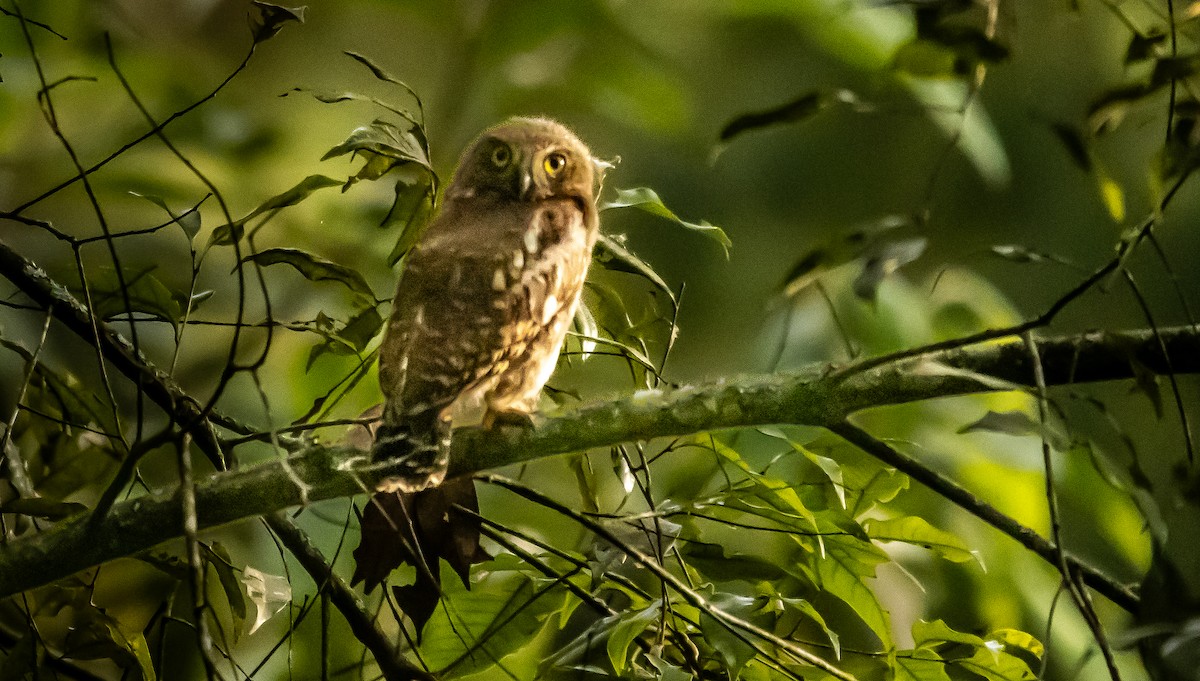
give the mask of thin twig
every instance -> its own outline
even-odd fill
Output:
[[[1043,428],[1041,440],[1047,504],[1051,525],[1051,534],[1054,545],[1055,562],[1064,587],[1076,605],[1102,652],[1112,681],[1122,681],[1102,625],[1078,577],[1075,567],[1069,562],[1062,534],[1062,524],[1054,478],[1053,457],[1049,441]],[[1035,374],[1039,423],[1045,425],[1048,415],[1048,400],[1045,379],[1039,354],[1031,333],[1026,333],[1023,338],[1028,349]]]
[[[371,614],[353,589],[339,576],[334,572],[322,553],[299,527],[283,513],[275,513],[264,516],[266,523],[301,564],[313,579],[319,589],[328,593],[332,602],[344,616],[356,638],[370,649],[385,679],[389,681],[433,681],[436,677],[406,661],[384,633],[378,629]]]
[[[602,525],[584,515],[532,489],[500,475],[489,474],[478,476],[480,480],[503,487],[518,495],[570,518],[618,548],[681,596],[691,605],[710,615],[733,635],[757,650],[758,646],[750,637],[758,638],[779,648],[803,663],[817,668],[843,681],[855,681],[856,677],[838,668],[819,656],[750,622],[722,610],[709,603],[701,594],[690,588],[680,579],[668,571],[652,558],[622,540]]]
[[[1016,540],[1029,550],[1053,565],[1059,560],[1057,547],[1027,527],[1001,512],[944,475],[922,464],[849,422],[830,426],[831,431],[888,465],[892,466],[938,493],[939,495]],[[1130,612],[1136,612],[1138,600],[1133,591],[1077,558],[1066,554],[1065,559],[1071,567],[1082,575],[1083,580],[1107,598]]]

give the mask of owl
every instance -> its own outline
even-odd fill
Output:
[[[557,122],[540,118],[514,118],[484,131],[465,151],[445,193],[443,204],[406,260],[380,350],[379,377],[386,404],[371,457],[377,462],[395,462],[400,470],[379,482],[376,491],[411,493],[441,484],[447,472],[451,418],[463,405],[478,404],[484,408],[483,425],[528,421],[552,372],[576,310],[599,228],[595,199],[597,167],[588,149],[572,132]]]

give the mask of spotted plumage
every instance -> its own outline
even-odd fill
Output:
[[[442,483],[448,463],[450,419],[462,405],[480,400],[485,408],[484,424],[528,416],[536,407],[541,390],[551,374],[578,303],[599,226],[594,200],[595,166],[588,150],[567,128],[546,119],[516,118],[484,131],[464,153],[439,211],[406,261],[380,352],[380,383],[386,399],[383,423],[377,435],[373,458],[402,462],[402,472],[379,483],[379,491],[415,492]]]

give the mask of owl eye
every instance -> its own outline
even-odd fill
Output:
[[[547,156],[543,163],[544,169],[549,176],[553,177],[560,173],[567,164],[567,159],[563,154],[557,153],[552,153]]]
[[[506,167],[511,160],[512,156],[510,149],[504,145],[499,145],[494,148],[491,155],[491,163],[498,169],[502,169]]]

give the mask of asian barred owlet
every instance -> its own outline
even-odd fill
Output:
[[[407,258],[380,353],[380,381],[386,402],[372,457],[377,461],[399,461],[401,471],[377,484],[378,491],[411,493],[441,484],[447,470],[451,414],[463,403],[481,399],[486,409],[484,424],[529,418],[554,367],[577,306],[598,231],[598,218],[594,200],[596,169],[589,151],[572,132],[554,121],[537,118],[515,118],[484,131],[464,152],[439,211]]]

